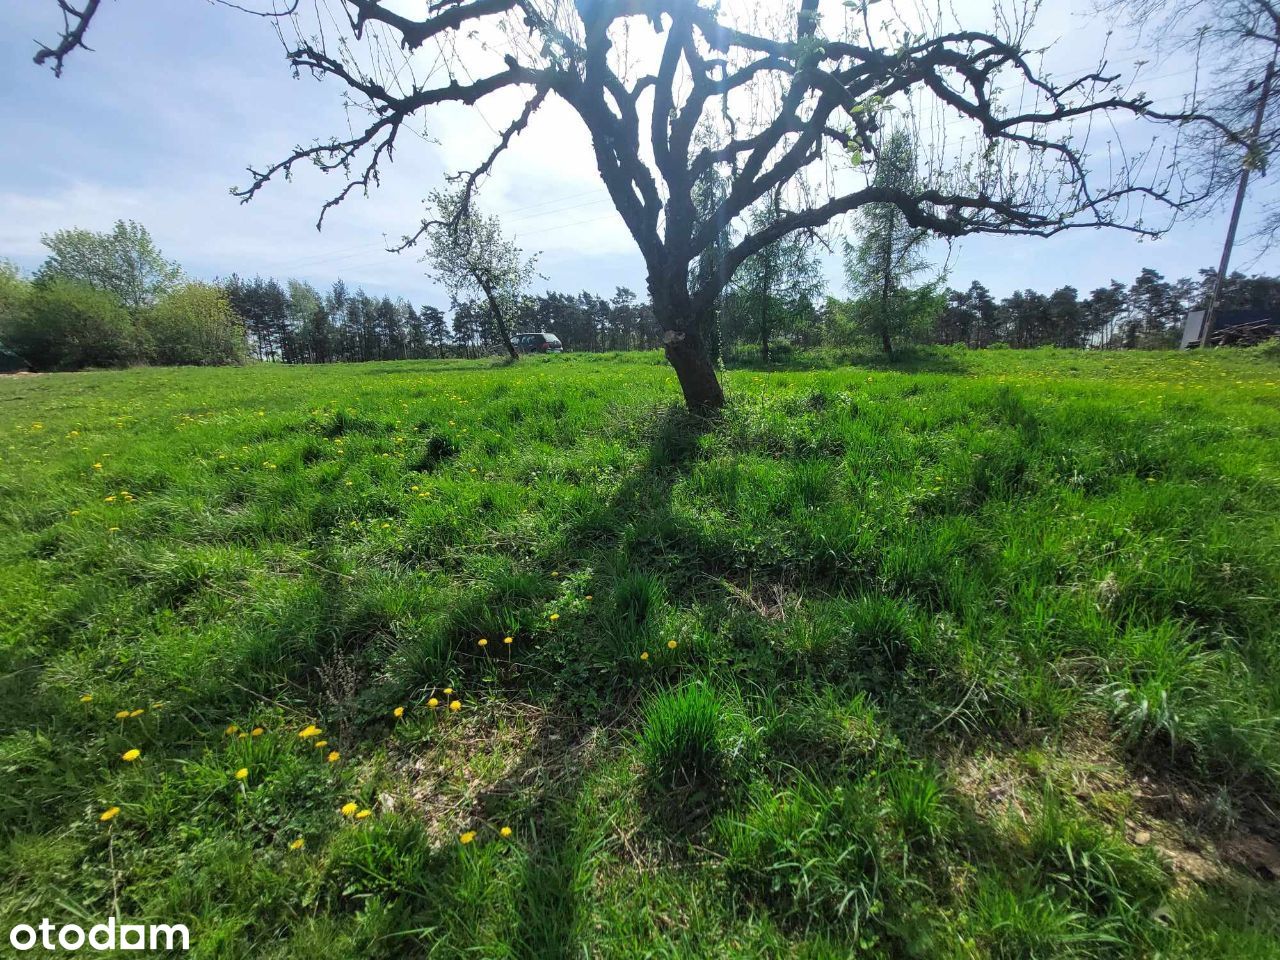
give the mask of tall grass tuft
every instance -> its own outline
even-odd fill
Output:
[[[694,682],[676,690],[659,694],[646,709],[640,736],[640,747],[651,782],[657,786],[672,788],[686,787],[705,783],[725,771],[733,745],[728,742],[728,723],[726,705],[706,683]]]

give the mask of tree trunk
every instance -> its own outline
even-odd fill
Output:
[[[697,413],[707,413],[718,409],[724,406],[724,394],[718,381],[714,367],[708,358],[702,342],[696,334],[667,330],[664,334],[664,348],[666,356],[676,373],[688,410]]]
[[[763,364],[767,365],[770,359],[769,354],[769,334],[770,332],[768,322],[768,296],[766,292],[763,299],[760,318],[761,334],[762,358]]]
[[[518,361],[519,355],[511,340],[501,307],[491,286],[477,274],[477,278],[490,306],[499,335],[512,361]]]

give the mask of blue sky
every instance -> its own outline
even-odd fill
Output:
[[[447,170],[473,162],[490,146],[489,118],[472,110],[453,110],[432,122],[432,140],[408,138],[369,199],[355,197],[330,215],[321,234],[313,227],[321,203],[341,186],[337,177],[302,169],[292,182],[272,185],[249,204],[240,204],[228,188],[245,183],[244,168],[280,158],[292,145],[346,129],[339,85],[292,78],[270,24],[200,0],[107,0],[88,39],[95,52],[74,53],[61,80],[31,64],[36,38],[51,39],[59,22],[53,0],[21,0],[0,5],[0,163],[0,256],[31,270],[42,260],[41,235],[64,227],[106,228],[119,217],[145,223],[163,250],[197,278],[258,273],[326,285],[339,275],[352,287],[446,307],[446,299],[414,254],[386,254],[384,244],[416,226],[422,199]],[[610,294],[617,284],[644,290],[643,266],[599,182],[585,139],[565,108],[554,108],[524,137],[485,190],[485,202],[529,250],[541,250],[539,286]],[[949,282],[959,288],[978,278],[1001,296],[1023,286],[1049,290],[1068,283],[1085,292],[1114,278],[1127,283],[1146,265],[1175,278],[1217,263],[1226,217],[1183,223],[1159,241],[1143,241],[1115,231],[1079,231],[1052,239],[970,238],[951,251]],[[1042,22],[1041,37],[1064,68],[1091,62],[1100,33],[1095,22],[1071,9],[1078,0],[1057,0]],[[1172,93],[1187,77],[1156,75],[1155,95]],[[1276,270],[1275,256],[1254,263],[1253,270]],[[1247,267],[1257,252],[1245,249],[1235,263]],[[830,264],[834,292],[840,292],[835,263]]]

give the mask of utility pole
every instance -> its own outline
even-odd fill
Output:
[[[1252,166],[1257,160],[1260,135],[1276,66],[1276,57],[1274,54],[1264,77],[1253,126],[1251,139],[1243,163],[1232,215],[1214,287],[1205,312],[1200,341],[1201,348],[1208,347],[1216,311],[1228,270]]]

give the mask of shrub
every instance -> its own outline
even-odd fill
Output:
[[[248,351],[244,328],[225,295],[219,288],[204,283],[192,282],[179,286],[142,314],[141,322],[146,341],[146,356],[151,363],[171,365],[223,365],[241,363]]]
[[[37,370],[72,369],[121,366],[139,359],[139,336],[133,320],[113,294],[71,281],[55,280],[34,286],[25,309],[17,309],[3,319],[4,327],[0,333],[9,347]]]

